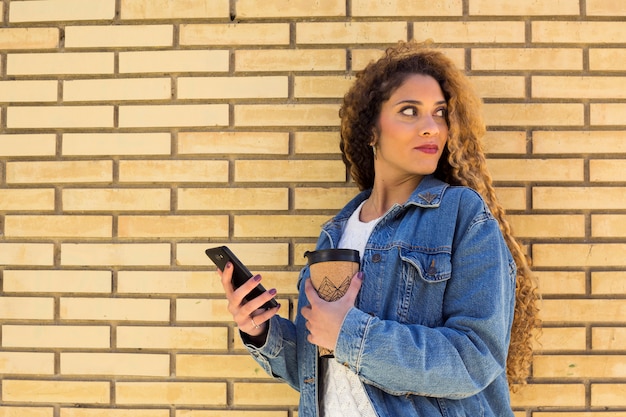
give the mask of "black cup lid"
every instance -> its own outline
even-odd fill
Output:
[[[344,261],[360,263],[359,251],[350,249],[322,249],[324,250],[311,251],[307,251],[304,253],[304,257],[307,257],[309,264],[331,261]]]

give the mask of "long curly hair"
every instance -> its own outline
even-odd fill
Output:
[[[470,187],[480,193],[498,222],[503,235],[517,265],[516,298],[515,310],[507,361],[507,378],[511,387],[526,383],[530,372],[534,332],[541,324],[538,315],[538,303],[539,295],[535,278],[530,270],[529,261],[513,234],[511,227],[505,217],[505,211],[497,199],[490,174],[487,168],[481,141],[486,131],[481,112],[482,104],[465,75],[442,53],[426,45],[412,42],[401,42],[387,49],[383,57],[371,63],[357,75],[355,82],[345,96],[339,113],[341,120],[341,138],[340,147],[343,159],[353,179],[361,190],[372,188],[374,181],[374,159],[371,145],[375,140],[377,133],[376,126],[382,105],[404,81],[409,75],[416,74],[430,75],[439,83],[448,106],[447,118],[449,133],[447,143],[434,174],[438,178],[450,184]]]

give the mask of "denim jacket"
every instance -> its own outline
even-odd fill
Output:
[[[505,369],[514,309],[516,267],[495,219],[480,196],[470,188],[450,186],[428,175],[424,178],[405,204],[393,206],[376,225],[365,248],[361,262],[364,279],[355,305],[344,319],[335,349],[335,359],[358,375],[378,416],[383,417],[411,416],[430,417],[490,416],[513,417]],[[304,320],[299,309],[295,323],[275,315],[271,320],[266,343],[258,348],[243,340],[255,360],[271,375],[284,381],[300,392],[299,416],[318,416],[319,373],[317,348],[308,342]],[[318,249],[336,247],[348,218],[371,191],[363,191],[323,227],[317,245]],[[308,267],[303,267],[298,282],[299,294],[298,309],[309,304],[304,293],[304,279],[309,276]]]

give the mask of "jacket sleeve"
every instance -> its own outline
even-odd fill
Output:
[[[452,271],[445,292],[442,309],[442,323],[438,328],[381,319],[354,308],[349,311],[342,326],[335,352],[336,359],[353,370],[365,382],[393,395],[405,395],[409,394],[454,399],[470,397],[483,390],[505,371],[514,305],[515,285],[515,265],[495,219],[486,209],[463,228],[455,240],[451,255]]]
[[[300,390],[299,385],[296,346],[296,333],[294,323],[277,315],[270,319],[267,339],[263,346],[256,346],[252,344],[245,334],[240,332],[244,344],[254,359],[271,376],[282,380],[298,391]]]

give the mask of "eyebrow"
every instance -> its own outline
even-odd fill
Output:
[[[418,105],[424,105],[423,101],[407,99],[405,100],[401,100],[395,103],[395,105],[406,103]],[[448,103],[444,100],[443,100],[436,102],[435,105],[447,104]]]

